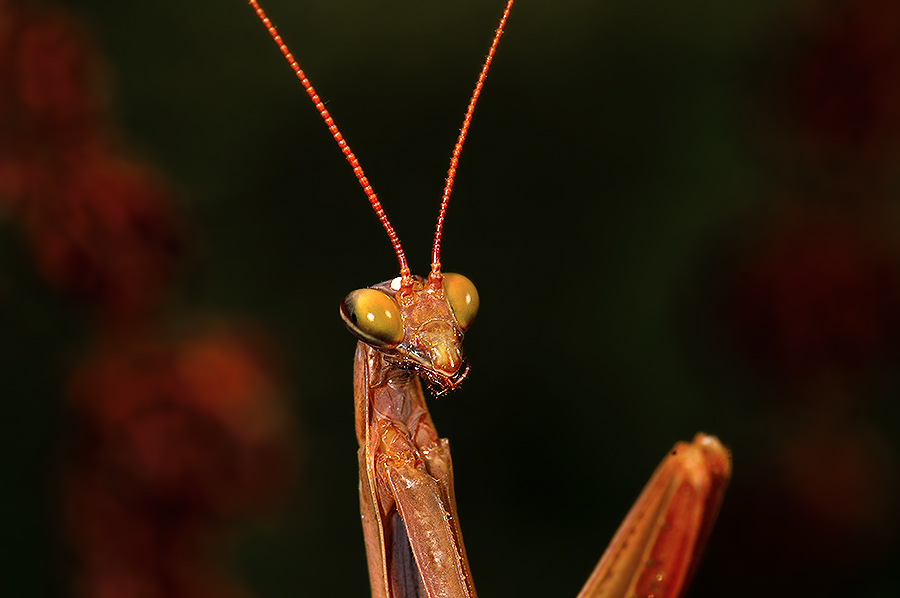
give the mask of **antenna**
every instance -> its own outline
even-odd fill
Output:
[[[440,269],[440,254],[442,231],[450,196],[454,182],[460,154],[472,119],[475,106],[479,97],[490,66],[502,35],[513,4],[513,0],[508,0],[478,78],[465,114],[459,136],[453,150],[443,192],[441,205],[436,226],[432,254],[431,271],[429,275],[429,285],[440,289],[442,277]]]
[[[287,61],[312,101],[347,160],[350,164],[372,207],[389,237],[398,259],[401,276],[401,288],[411,287],[412,280],[407,261],[398,237],[356,157],[343,137],[312,85],[271,22],[256,0],[249,0],[250,4]],[[471,97],[458,138],[453,150],[443,192],[433,245],[431,271],[429,275],[429,286],[433,289],[442,290],[442,277],[440,269],[440,250],[442,231],[450,194],[452,190],[461,151],[470,125],[474,110],[513,4],[514,0],[508,0]]]
[[[296,75],[306,92],[310,97],[319,113],[347,160],[350,164],[372,207],[389,237],[398,259],[402,279],[406,283],[411,283],[410,271],[398,237],[374,191],[356,157],[345,140],[310,82],[290,52],[288,48],[274,26],[256,0],[249,0],[250,4]]]

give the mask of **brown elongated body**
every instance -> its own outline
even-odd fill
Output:
[[[438,436],[424,401],[423,391],[418,376],[388,362],[380,352],[360,341],[356,350],[354,376],[356,427],[359,450],[361,511],[373,598],[400,598],[421,596],[476,597],[459,527],[453,488],[452,469],[448,441]],[[408,550],[414,562],[402,561]],[[427,593],[425,584],[436,591]]]
[[[465,377],[468,369],[461,351],[462,331],[460,306],[455,316],[452,305],[456,284],[471,285],[468,280],[450,273],[438,288],[415,276],[408,292],[398,291],[400,279],[371,287],[368,294],[377,293],[375,306],[363,299],[345,299],[341,315],[354,332],[388,310],[390,321],[402,320],[402,338],[395,346],[375,348],[360,340],[357,346],[354,369],[355,420],[359,451],[361,511],[373,598],[472,598],[476,596],[459,526],[453,487],[452,466],[448,441],[438,435],[426,405],[419,374],[424,375],[439,392],[453,387]],[[454,301],[458,306],[478,301],[470,297]]]

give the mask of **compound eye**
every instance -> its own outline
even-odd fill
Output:
[[[400,344],[404,337],[404,331],[399,308],[392,298],[377,290],[368,288],[356,290],[347,295],[343,301],[340,308],[342,320],[349,330],[360,340],[376,348],[393,348]]]
[[[470,327],[476,316],[479,306],[479,298],[478,293],[473,283],[463,275],[452,273],[443,274],[444,294],[460,327],[464,331]]]

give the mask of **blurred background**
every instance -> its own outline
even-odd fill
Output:
[[[481,293],[481,314],[465,340],[472,371],[461,391],[429,402],[438,431],[452,441],[460,516],[477,588],[482,596],[575,595],[653,469],[673,443],[705,430],[733,450],[734,478],[690,596],[889,596],[895,590],[888,566],[900,556],[898,516],[900,261],[897,158],[900,145],[900,9],[888,0],[699,2],[546,0],[515,5],[464,150],[444,234],[443,266],[472,278]],[[109,519],[95,498],[161,484],[165,491],[154,505],[191,504],[191,525],[170,533],[175,539],[227,528],[228,549],[212,568],[260,597],[369,595],[359,514],[351,379],[355,340],[340,324],[337,307],[346,292],[396,276],[396,260],[349,167],[271,40],[245,3],[71,1],[40,4],[62,10],[94,57],[81,71],[97,98],[85,111],[99,112],[115,143],[169,199],[143,229],[166,250],[128,264],[127,272],[162,271],[166,292],[142,280],[113,295],[69,284],[73,262],[43,244],[45,229],[27,214],[9,116],[0,154],[0,243],[0,464],[5,482],[0,497],[0,594],[12,596],[68,596],[85,551],[102,542],[72,522]],[[449,154],[503,3],[467,0],[452,3],[270,0],[263,5],[308,74],[361,162],[399,233],[414,272],[424,273]],[[105,440],[99,396],[167,381],[176,362],[204,383],[172,382],[167,391],[216,424],[214,452],[190,424],[173,436],[216,467],[158,472],[136,481],[121,472],[163,460],[174,432],[125,441],[131,460],[122,466],[120,439]],[[3,64],[15,62],[21,26],[60,14],[2,1]],[[241,370],[240,410],[221,415],[214,381]],[[82,482],[99,466],[126,491]],[[239,505],[218,500],[236,488],[268,488],[265,497],[242,493]],[[194,371],[197,342],[218,357]],[[93,593],[88,596],[143,595],[109,588]],[[238,453],[246,469],[221,473]],[[201,583],[195,595],[231,595]],[[154,334],[134,312],[153,312]],[[203,479],[185,498],[181,481]],[[258,435],[245,435],[242,421],[256,422]],[[98,177],[91,197],[112,188]],[[141,298],[164,295],[148,309]]]

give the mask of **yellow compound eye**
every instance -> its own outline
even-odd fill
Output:
[[[394,348],[404,339],[404,331],[399,308],[394,300],[378,290],[368,288],[356,290],[347,295],[341,305],[341,317],[347,327],[357,338],[370,345],[377,348]]]
[[[479,306],[479,295],[473,283],[463,275],[451,273],[443,274],[444,294],[460,327],[464,331],[470,327],[477,314]]]

